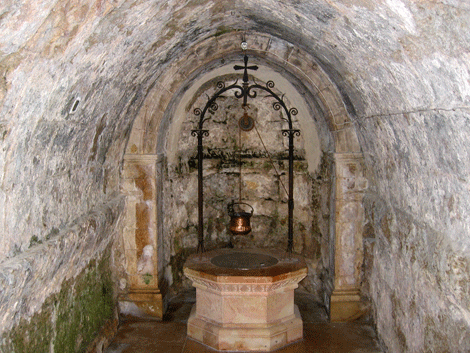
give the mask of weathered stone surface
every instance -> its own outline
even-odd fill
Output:
[[[365,285],[363,294],[371,297],[380,338],[390,351],[468,351],[469,312],[468,298],[469,202],[469,85],[470,7],[466,1],[388,1],[355,0],[302,2],[256,1],[87,1],[1,1],[0,5],[0,261],[18,261],[66,231],[76,220],[110,202],[118,192],[140,192],[131,184],[119,185],[123,153],[168,155],[164,147],[159,146],[172,118],[173,104],[201,72],[216,69],[238,46],[244,35],[249,43],[249,53],[276,70],[300,78],[292,83],[298,91],[304,93],[317,125],[321,152],[363,152],[368,187],[365,210],[367,238],[376,237],[374,249],[366,262],[370,293]],[[329,211],[329,182],[312,187],[312,205],[295,209],[300,220],[295,243],[317,254],[316,234],[323,234],[320,241],[322,264],[328,263],[335,249],[327,239],[333,236],[335,219]],[[161,238],[159,251],[166,255],[156,258],[160,276],[172,277],[169,265],[174,236],[166,237],[163,222],[155,222],[154,234]],[[185,198],[171,205],[194,224],[197,218],[194,208],[185,206],[195,195],[189,191]],[[133,249],[134,255],[120,258],[138,267],[135,239],[125,238],[125,244]],[[221,221],[212,223],[210,238],[225,240]],[[12,308],[23,298],[15,291],[4,300]],[[314,209],[314,223],[304,226],[308,207]],[[270,199],[259,206],[273,213],[276,208]],[[126,212],[127,232],[137,217]],[[145,201],[150,210],[162,209],[164,205]],[[210,209],[207,214],[218,220],[222,210]],[[83,244],[72,236],[68,250],[75,257],[72,243]],[[102,236],[108,239],[113,230],[104,226]],[[184,248],[194,246],[194,241],[184,237]],[[194,190],[194,176],[184,187]],[[31,307],[31,316],[41,308],[40,304]],[[57,278],[45,269],[45,279]],[[29,278],[17,279],[27,287]],[[215,175],[216,163],[207,171]],[[134,210],[138,200],[129,200]],[[128,138],[134,121],[133,137]],[[305,150],[314,149],[305,142]]]
[[[68,351],[77,347],[86,348],[93,340],[99,332],[100,327],[109,320],[114,320],[116,303],[114,279],[111,271],[113,241],[119,232],[118,216],[122,208],[122,199],[118,198],[108,204],[96,209],[94,213],[85,215],[63,231],[53,235],[49,240],[32,242],[29,249],[19,256],[0,263],[0,308],[2,313],[0,319],[0,350],[7,352],[17,352],[48,351],[50,346],[57,351]]]
[[[469,281],[468,232],[468,198],[462,196],[468,191],[467,171],[469,167],[466,146],[469,135],[468,114],[460,111],[450,112],[441,111],[367,120],[361,125],[361,129],[367,129],[368,133],[381,134],[376,143],[366,143],[369,163],[375,167],[369,170],[369,179],[374,181],[372,189],[367,199],[368,220],[376,240],[374,251],[375,262],[369,280],[370,289],[379,331],[384,333],[383,339],[392,351],[406,351],[415,352],[430,350],[463,352],[469,348]],[[452,161],[448,159],[449,154],[456,158]],[[402,128],[406,124],[406,133]]]

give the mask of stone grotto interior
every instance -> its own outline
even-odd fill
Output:
[[[291,253],[306,269],[282,300],[292,302],[295,291],[325,312],[325,328],[344,323],[367,323],[381,352],[470,352],[470,2],[463,0],[166,0],[5,0],[0,3],[0,352],[106,352],[123,323],[134,320],[164,326],[175,299],[202,287],[188,268],[197,258],[201,238],[207,251],[273,251],[279,260]],[[248,204],[253,209],[249,234],[231,234],[228,203],[238,201]],[[214,104],[209,101],[223,87],[242,83],[245,71],[250,83],[271,89],[253,90],[245,103],[232,89],[222,92]],[[208,107],[204,122],[202,161],[198,157],[198,132],[202,108]],[[291,157],[286,131],[296,131]],[[243,116],[249,116],[255,128],[241,128]],[[252,69],[240,71],[246,54]],[[286,112],[292,112],[292,127],[286,122]],[[199,203],[200,182],[203,186],[203,203]]]

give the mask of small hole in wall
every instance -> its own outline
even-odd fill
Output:
[[[79,96],[78,98],[76,98],[72,105],[70,110],[70,114],[72,114],[76,112],[81,99],[80,98]]]

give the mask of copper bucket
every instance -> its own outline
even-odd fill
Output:
[[[229,231],[234,235],[244,235],[249,234],[251,230],[250,219],[253,214],[254,209],[251,205],[241,202],[233,202],[228,205],[228,213],[231,218],[229,227]],[[251,208],[251,212],[244,212],[240,207],[240,203],[248,206]],[[235,204],[238,209],[236,212],[234,208]]]

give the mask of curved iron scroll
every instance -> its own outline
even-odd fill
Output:
[[[255,83],[249,85],[248,74],[248,70],[258,70],[257,65],[248,66],[248,58],[246,54],[244,56],[244,66],[235,65],[233,70],[244,70],[242,85],[238,84],[238,80],[227,87],[224,82],[217,82],[218,89],[208,101],[202,110],[198,108],[194,109],[194,114],[199,117],[198,129],[190,131],[192,135],[198,137],[198,233],[198,243],[197,252],[204,252],[203,213],[203,137],[208,136],[209,132],[203,129],[204,123],[211,117],[205,118],[207,112],[213,114],[218,108],[216,101],[223,93],[231,90],[235,90],[234,96],[239,99],[243,98],[243,106],[247,105],[248,98],[253,99],[257,97],[257,90],[261,90],[267,92],[269,97],[274,98],[273,109],[277,111],[283,109],[287,117],[280,118],[288,123],[288,130],[282,130],[283,136],[287,136],[289,141],[289,159],[288,202],[288,231],[287,252],[291,253],[293,249],[293,211],[294,207],[293,192],[293,157],[294,144],[293,142],[294,136],[300,136],[300,131],[293,129],[292,122],[292,116],[298,115],[298,110],[295,108],[288,109],[282,97],[279,97],[272,89],[275,85],[273,81],[268,81],[265,86]]]

